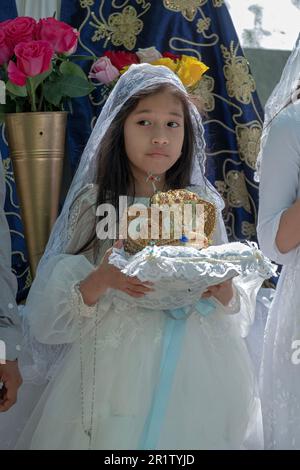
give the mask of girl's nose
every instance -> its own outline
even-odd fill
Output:
[[[168,140],[166,136],[160,135],[162,136],[157,135],[157,136],[152,138],[152,144],[155,145],[163,145],[168,144]]]

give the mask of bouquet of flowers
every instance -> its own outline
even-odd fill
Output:
[[[38,21],[30,17],[19,17],[14,19],[0,22],[0,85],[2,92],[0,96],[0,122],[4,120],[5,113],[65,110],[66,103],[72,98],[85,96],[91,93],[94,87],[82,69],[71,60],[80,58],[73,55],[76,50],[79,36],[79,32],[69,25],[54,18],[45,18]],[[95,57],[85,56],[90,60]]]
[[[185,55],[178,55],[168,52],[161,53],[154,47],[150,47],[145,49],[140,49],[135,53],[124,51],[106,51],[103,56],[98,59],[92,66],[89,75],[89,77],[103,84],[113,87],[120,75],[126,71],[131,64],[145,63],[149,63],[153,65],[163,65],[169,68],[178,75],[185,87],[191,92],[208,68],[205,64],[194,57]]]

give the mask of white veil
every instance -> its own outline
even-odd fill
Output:
[[[111,124],[127,100],[144,89],[166,83],[170,84],[187,94],[187,92],[178,77],[171,70],[164,66],[153,66],[144,62],[143,64],[133,65],[120,78],[108,98],[98,118],[81,158],[79,166],[71,184],[62,211],[56,222],[52,231],[44,254],[38,266],[37,275],[29,294],[30,300],[34,299],[35,291],[38,287],[40,278],[44,275],[43,268],[52,260],[53,256],[65,253],[68,242],[68,229],[70,210],[80,191],[88,184],[96,182],[98,163],[97,159],[103,137]],[[31,372],[27,373],[28,380],[40,380],[39,376],[51,378],[68,349],[69,345],[45,345],[36,340],[30,330],[30,309],[25,307],[25,321],[26,341],[32,352],[35,364],[36,377],[29,378]],[[204,175],[205,167],[205,150],[204,131],[200,114],[194,105],[190,103],[189,108],[196,141],[194,147],[193,166],[190,184],[201,186],[207,194],[208,199],[214,203],[219,211],[223,209],[224,203],[221,197]]]
[[[258,182],[260,178],[260,169],[264,146],[265,146],[270,129],[272,120],[291,102],[292,103],[294,99],[297,99],[297,95],[296,91],[299,87],[300,83],[300,33],[291,54],[288,59],[281,76],[280,80],[271,94],[265,106],[265,115],[259,154],[257,158],[255,180]]]
[[[42,267],[46,260],[55,254],[64,253],[67,242],[67,229],[70,207],[83,187],[90,183],[95,183],[98,163],[97,158],[102,139],[111,124],[127,100],[131,97],[139,93],[140,91],[158,84],[168,83],[179,89],[187,95],[187,92],[179,78],[171,70],[164,66],[154,66],[147,63],[131,65],[127,72],[121,76],[108,98],[97,120],[93,130],[82,155],[80,163],[72,182],[61,213],[55,224],[50,236],[45,252],[38,267]],[[210,197],[220,211],[224,206],[223,199],[204,176],[205,168],[205,150],[204,131],[201,117],[197,109],[194,105],[190,104],[190,111],[196,140],[193,169],[192,173],[191,184],[206,187]]]

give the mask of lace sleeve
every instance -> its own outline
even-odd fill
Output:
[[[83,317],[90,318],[94,316],[97,309],[97,303],[91,306],[86,305],[84,302],[82,295],[80,291],[80,282],[75,282],[71,287],[71,291],[72,301],[74,308],[74,310],[76,310],[76,306],[77,304],[78,311],[80,316]]]
[[[88,242],[92,235],[92,231],[95,226],[97,189],[97,185],[92,184],[88,184],[80,191],[70,209],[67,230],[67,240],[66,253],[70,254],[75,253]]]
[[[91,273],[94,267],[84,255],[59,255],[54,257],[45,264],[32,285],[24,311],[24,315],[28,318],[29,324],[34,337],[40,342],[46,344],[54,344],[73,343],[78,337],[78,304],[84,317],[90,317],[93,312],[81,302],[76,292],[75,285]]]

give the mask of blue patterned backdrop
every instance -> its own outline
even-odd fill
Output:
[[[145,0],[62,0],[60,19],[76,27],[80,32],[80,41],[77,53],[101,56],[104,50],[123,50],[134,51],[140,48],[154,46],[161,52],[169,51],[180,54],[194,55],[207,64],[210,68],[201,81],[197,90],[203,101],[205,114],[204,121],[207,144],[209,178],[223,196],[226,206],[223,214],[230,240],[256,239],[256,230],[258,199],[258,188],[253,179],[254,168],[262,129],[262,111],[256,91],[256,86],[247,61],[244,56],[224,0],[157,0],[149,2]],[[99,86],[91,97],[74,100],[73,106],[74,110],[73,115],[69,117],[67,141],[69,158],[74,172],[92,128],[107,96],[106,86]],[[26,259],[24,242],[18,213],[15,207],[15,191],[12,178],[10,163],[7,159],[7,150],[2,139],[1,150],[7,170],[7,182],[10,187],[8,194],[7,209],[11,228],[13,244],[13,267],[19,277],[20,296],[30,281]],[[10,1],[11,5],[1,12],[0,20],[16,16],[14,2]],[[81,62],[82,67],[88,72],[91,63]],[[9,192],[14,195],[10,200]]]

